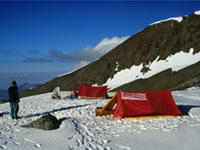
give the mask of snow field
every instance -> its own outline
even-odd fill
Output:
[[[182,106],[188,114],[182,116],[158,118],[139,119],[129,120],[118,120],[114,119],[110,116],[96,117],[95,112],[96,107],[104,106],[109,100],[95,99],[72,100],[68,99],[54,100],[50,100],[51,93],[44,94],[23,98],[21,98],[19,115],[23,119],[15,120],[11,120],[9,113],[9,103],[0,105],[0,110],[5,114],[0,119],[0,149],[13,149],[11,150],[20,149],[39,149],[43,150],[50,149],[87,150],[140,150],[144,149],[155,150],[159,150],[178,149],[176,150],[188,149],[191,145],[193,150],[199,149],[200,145],[199,140],[200,134],[200,90],[191,91],[173,92],[173,96],[178,106]],[[50,113],[62,121],[60,128],[56,130],[46,131],[38,129],[28,128],[23,128],[22,126],[41,117],[46,113]],[[69,94],[66,92],[62,92],[63,96]]]

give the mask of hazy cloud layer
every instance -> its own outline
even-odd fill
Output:
[[[74,69],[77,69],[86,65],[95,60],[99,58],[115,47],[123,42],[129,38],[129,36],[126,36],[121,38],[115,37],[111,38],[113,39],[105,38],[95,47],[91,47],[89,46],[83,49],[82,51],[78,52],[73,52],[68,54],[64,54],[64,53],[58,50],[51,50],[50,52],[50,56],[58,61],[73,61],[77,62],[77,63]]]
[[[67,65],[66,66],[70,64],[70,68],[66,72],[81,68],[82,67],[87,65],[93,61],[99,58],[115,47],[130,37],[126,36],[127,37],[118,38],[119,37],[114,37],[110,39],[109,38],[105,38],[94,47],[89,46],[77,52],[67,53],[57,50],[51,50],[47,53],[41,52],[36,50],[28,51],[24,54],[23,55],[19,53],[20,54],[17,54],[23,56],[19,58],[16,58],[16,60],[1,60],[0,62],[0,66],[14,66],[13,63],[15,63],[18,65],[14,68],[17,69],[22,70],[19,61],[20,59],[22,63],[26,64],[25,66],[29,65],[29,63],[36,63],[39,65],[45,66],[49,66],[48,62],[52,64],[51,65],[55,67],[54,63],[63,62],[62,65],[62,69],[65,70],[63,66]],[[25,80],[30,83],[42,83],[49,80],[58,75],[62,73],[62,71],[54,71],[50,73],[45,70],[45,74],[40,73],[42,72],[38,67],[38,72],[34,73],[39,75],[38,77],[34,76],[33,77],[34,68],[31,68],[32,72],[30,73],[20,73],[16,75],[16,73],[3,74],[1,75],[0,73],[1,80],[1,87],[8,87],[12,81],[12,80],[16,80],[20,84],[18,85],[23,84]],[[5,72],[10,72],[10,67],[8,70],[8,67],[4,67]],[[42,63],[46,63],[47,64],[42,64]],[[7,55],[11,55],[10,53]],[[6,65],[4,64],[7,63]],[[26,70],[28,69],[23,69]]]
[[[30,75],[26,74],[18,74],[11,77],[13,79],[23,79],[30,78]]]
[[[48,55],[42,55],[40,52],[36,51],[28,51],[29,54],[33,54],[29,57],[26,57],[22,62],[44,63],[58,62],[72,62],[77,64],[74,67],[74,69],[77,69],[82,67],[99,58],[129,38],[129,36],[126,36],[121,38],[116,37],[110,38],[112,39],[106,38],[104,38],[101,42],[96,45],[96,47],[91,47],[89,46],[83,49],[81,50],[83,51],[75,51],[70,53],[66,53],[66,54],[59,50],[50,50]],[[35,57],[33,56],[34,54],[35,56]]]
[[[27,52],[27,56],[21,61],[24,62],[39,63],[45,63],[54,62],[56,61],[49,56],[50,55],[45,55],[40,52],[41,51],[34,50],[30,50],[28,51]]]
[[[46,58],[35,58],[29,57],[21,61],[23,62],[27,62],[40,63],[50,62],[54,62],[54,60]]]
[[[30,50],[26,52],[29,54],[39,55],[41,53],[39,51],[35,50]]]

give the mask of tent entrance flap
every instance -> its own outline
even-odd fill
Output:
[[[115,102],[113,100],[117,94],[116,92],[115,95],[111,98],[113,99],[109,100],[109,102],[102,108],[96,110],[96,116],[109,115],[114,113],[114,109],[113,111],[112,109],[115,104]]]

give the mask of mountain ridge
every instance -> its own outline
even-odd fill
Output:
[[[108,80],[113,78],[116,73],[122,71],[122,70],[131,68],[133,65],[137,66],[143,64],[141,71],[148,71],[148,67],[147,64],[154,61],[158,56],[160,60],[165,60],[168,56],[173,55],[181,51],[188,53],[191,48],[193,48],[193,54],[200,52],[200,15],[193,13],[188,16],[183,16],[181,22],[174,20],[163,21],[156,24],[150,25],[141,31],[132,36],[128,39],[119,45],[97,60],[82,68],[66,75],[52,79],[52,80],[31,90],[27,90],[20,92],[20,96],[27,96],[49,92],[51,92],[58,85],[62,90],[67,91],[75,89],[78,90],[79,84],[80,82],[92,85],[92,84],[101,85],[105,84]],[[169,88],[173,90],[173,87]]]

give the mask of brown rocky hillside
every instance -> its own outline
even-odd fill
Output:
[[[159,90],[169,89],[174,90],[182,90],[186,89],[190,87],[200,87],[200,60],[199,62],[183,69],[177,72],[172,72],[172,70],[170,69],[168,69],[157,74],[147,79],[139,79],[129,83],[123,85],[115,89],[112,90],[114,91],[120,91],[118,90],[125,91],[147,91],[152,90],[150,91]]]
[[[115,70],[116,66],[116,62],[120,63],[118,71],[128,68],[134,65],[144,64],[144,67],[142,71],[146,72],[145,64],[154,61],[159,55],[161,60],[165,60],[167,56],[174,54],[181,51],[188,52],[190,48],[194,48],[194,53],[200,52],[200,15],[195,15],[194,13],[188,16],[183,16],[183,20],[179,22],[175,20],[171,20],[148,26],[143,30],[134,35],[120,45],[116,47],[99,59],[84,67],[74,72],[67,75],[61,77],[57,77],[50,81],[38,87],[33,89],[20,92],[21,97],[50,92],[57,86],[60,86],[61,90],[70,90],[74,89],[78,90],[79,82],[90,84],[96,83],[100,85],[106,82],[108,78],[112,77],[117,73]],[[185,83],[188,82],[194,78],[192,72],[196,71],[191,68],[189,69],[193,70],[187,73],[187,81],[184,78],[183,73],[185,74],[187,71],[181,73],[171,74],[168,80],[172,80],[177,83],[171,84],[169,86],[168,82],[160,81],[163,84],[155,85],[153,81],[158,79],[156,78],[168,78],[170,70],[167,70],[155,76],[148,79],[148,87],[143,81],[139,80],[132,83],[138,87],[133,90],[139,90],[170,89],[175,89]],[[125,89],[131,91],[132,90],[131,85]],[[195,70],[199,67],[199,63],[196,63],[198,67],[194,67]],[[199,77],[198,73],[195,77]],[[115,90],[121,90],[121,86],[120,88]]]

